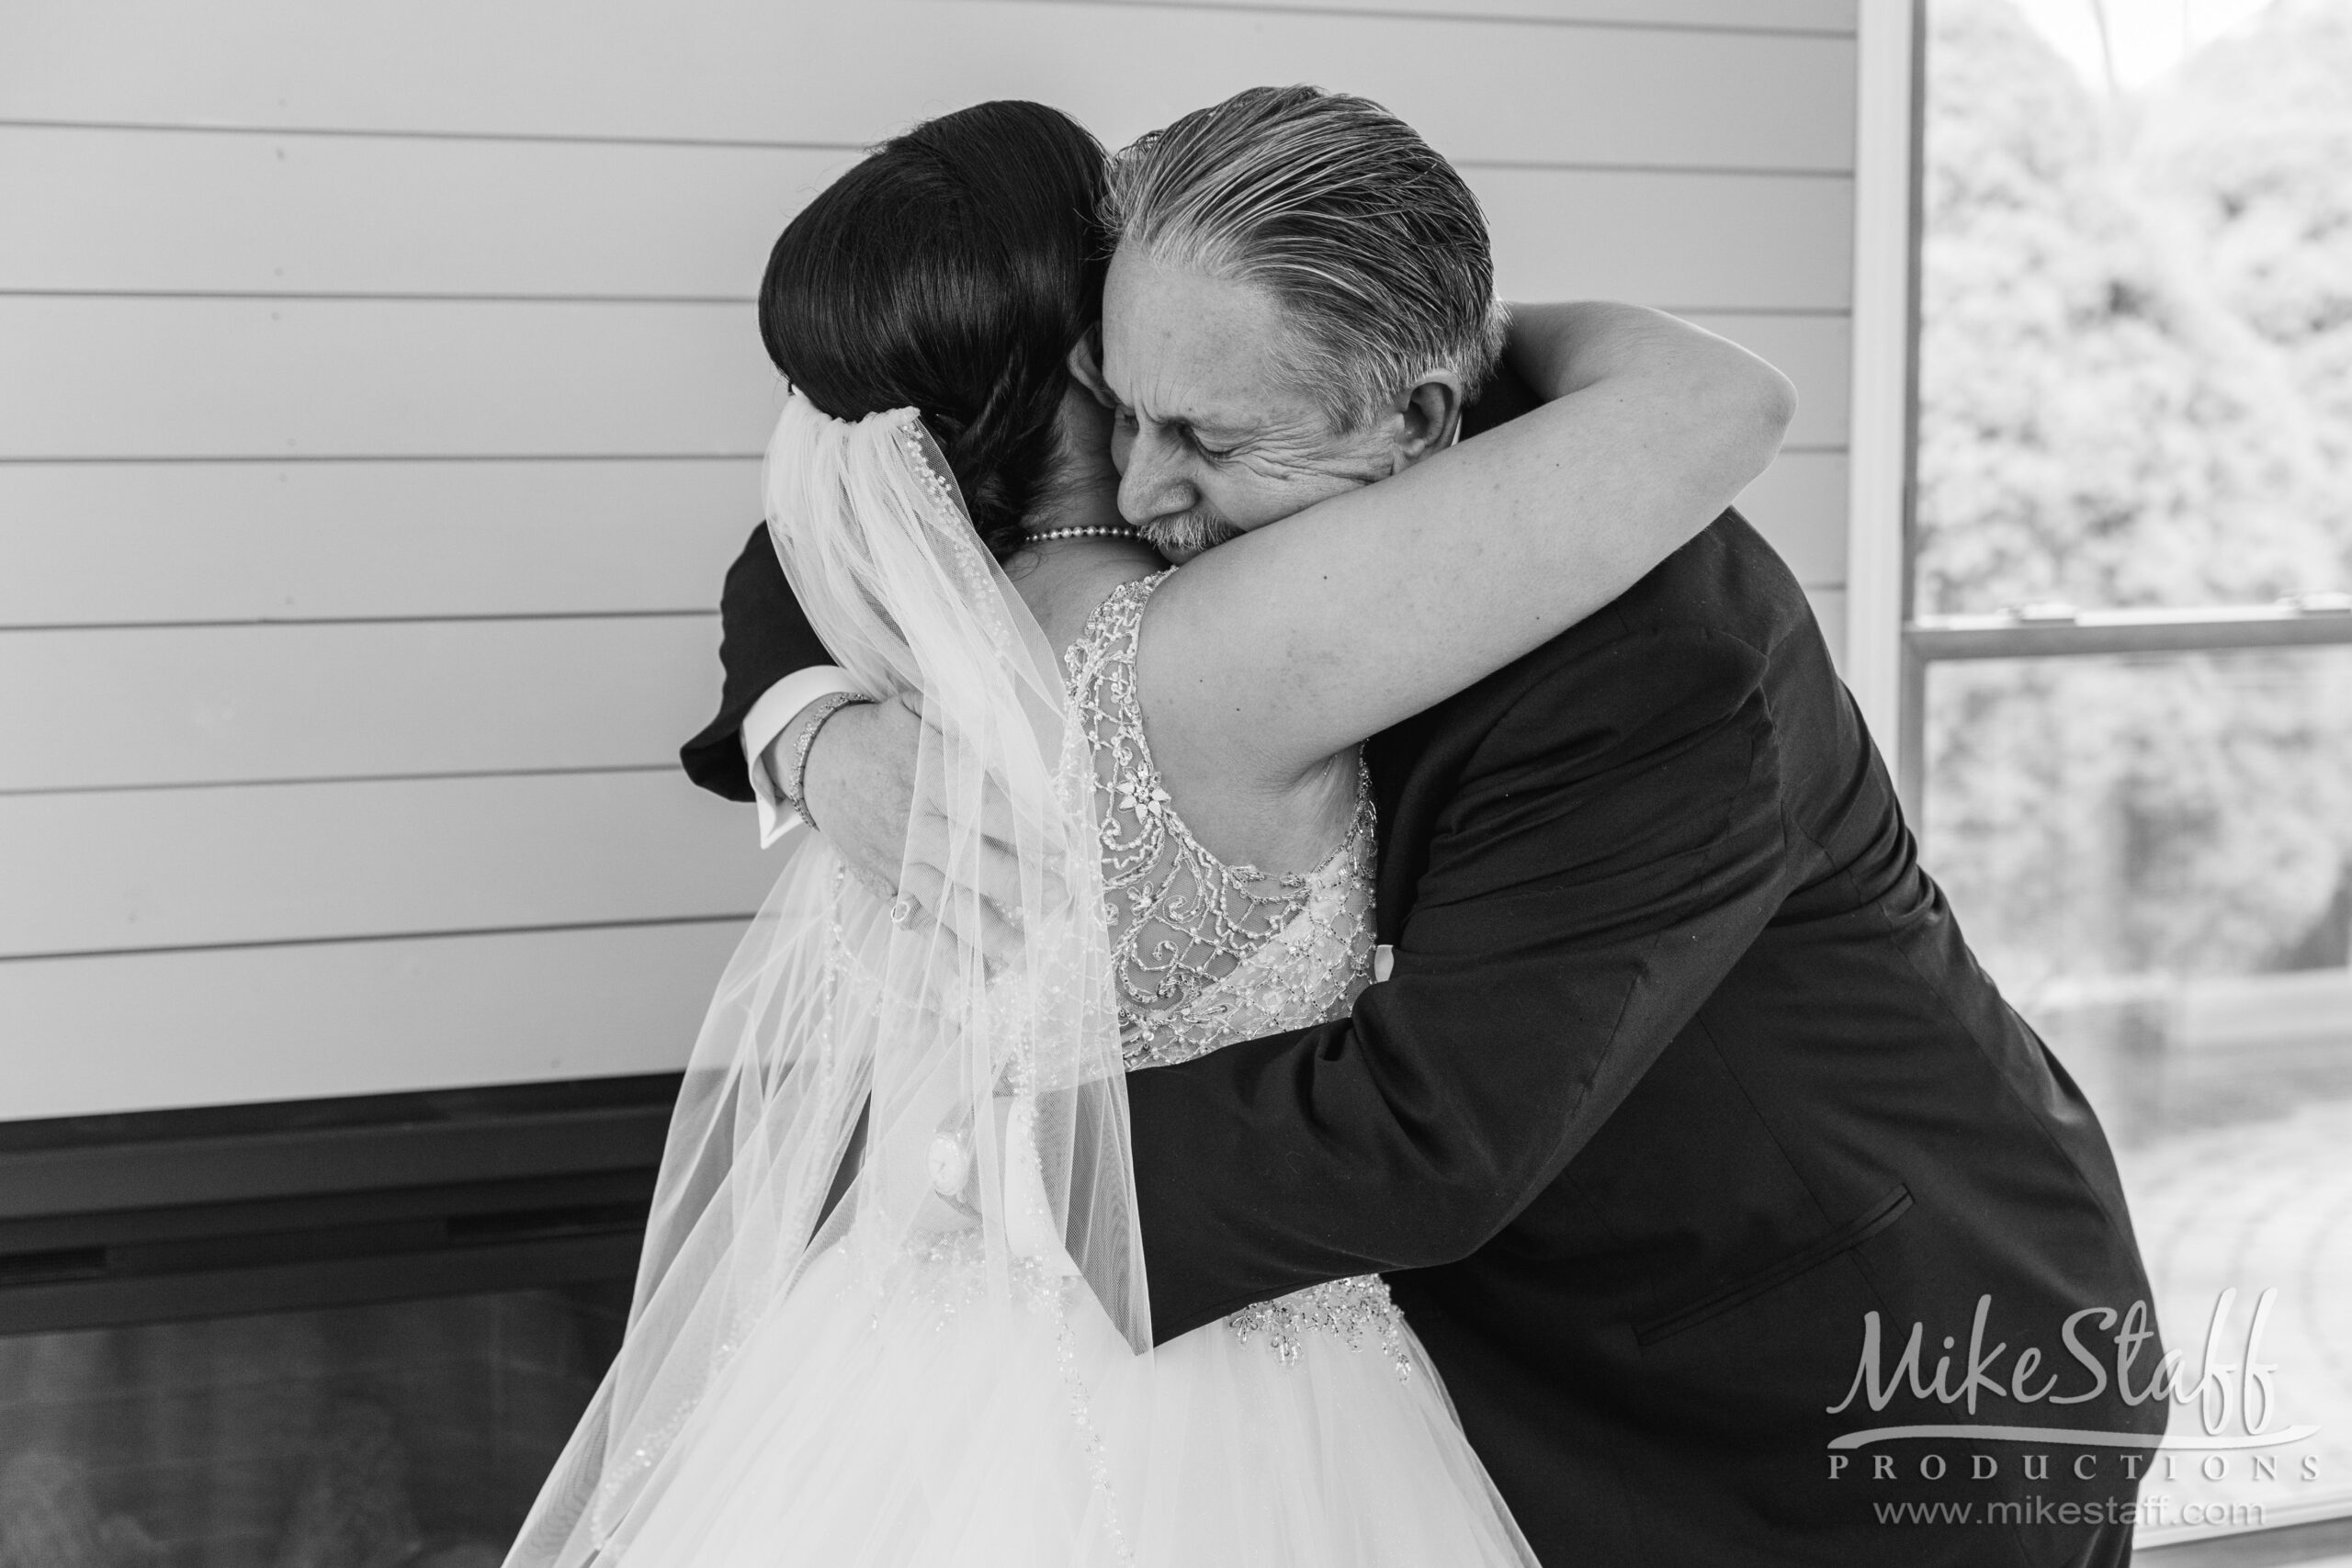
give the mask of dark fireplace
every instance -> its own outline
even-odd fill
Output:
[[[493,1568],[618,1345],[675,1077],[659,1077],[0,1124],[0,1568]]]

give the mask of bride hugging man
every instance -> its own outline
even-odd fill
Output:
[[[1288,87],[1242,92],[1110,157],[1068,118],[1034,103],[989,102],[915,127],[841,176],[778,239],[761,292],[760,330],[791,389],[764,468],[765,519],[726,582],[723,712],[684,752],[696,782],[760,807],[790,857],[722,981],[685,1075],[624,1348],[509,1560],[519,1564],[1452,1565],[2122,1563],[2135,1485],[2113,1461],[2028,1472],[1994,1427],[2093,1429],[2141,1442],[2164,1418],[2061,1352],[2148,1293],[2109,1147],[2080,1092],[1973,960],[1790,571],[1728,503],[1775,456],[1793,400],[1781,375],[1724,341],[1650,310],[1600,304],[1498,306],[1484,220],[1459,175],[1407,126],[1363,99]],[[1984,1523],[1899,1525],[1884,1504],[1964,1501]],[[1884,1430],[1983,1426],[1964,1442]]]

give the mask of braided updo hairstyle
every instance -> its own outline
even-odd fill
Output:
[[[1099,321],[1108,248],[1097,216],[1105,181],[1103,149],[1084,129],[1057,110],[1031,102],[1000,99],[939,117],[886,142],[799,211],[775,244],[760,292],[759,326],[772,361],[821,410],[845,421],[910,405],[918,410],[953,469],[982,542],[1001,560],[1021,547],[1023,519],[1046,496],[1053,479],[1068,351]]]

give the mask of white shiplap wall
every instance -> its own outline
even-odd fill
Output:
[[[1806,400],[1789,453],[1747,498],[1839,632],[1843,574],[1856,0],[840,0],[606,1],[14,0],[0,19],[0,1119],[658,1069],[679,1062],[736,930],[775,874],[742,816],[685,785],[673,753],[713,701],[718,579],[756,514],[755,463],[776,404],[749,301],[774,232],[859,147],[923,116],[990,96],[1055,102],[1114,143],[1246,85],[1305,79],[1382,99],[1457,160],[1489,207],[1508,294],[1629,297],[1692,314],[1789,368]]]

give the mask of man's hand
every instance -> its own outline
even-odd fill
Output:
[[[978,862],[963,878],[979,897],[952,897],[949,821],[933,803],[919,797],[918,774],[925,726],[911,699],[902,697],[846,707],[824,724],[809,753],[803,779],[804,797],[823,836],[883,898],[910,898],[917,922],[936,921],[990,958],[1006,957],[1018,947],[1019,932],[1002,912],[1021,908],[1017,860],[1004,846],[1012,838],[1008,807],[992,793],[983,815]]]

